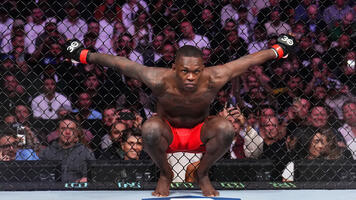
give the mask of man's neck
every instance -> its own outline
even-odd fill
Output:
[[[194,40],[195,36],[195,33],[191,33],[188,37],[188,39],[193,40]]]
[[[52,100],[55,96],[55,93],[51,93],[53,94],[45,94],[45,96],[48,100]]]

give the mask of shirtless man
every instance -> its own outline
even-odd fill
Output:
[[[84,63],[92,63],[115,68],[125,75],[141,81],[149,87],[158,99],[157,110],[157,115],[147,120],[142,127],[142,132],[144,148],[160,169],[160,177],[153,195],[160,197],[169,195],[169,189],[173,176],[172,170],[167,160],[166,153],[177,152],[204,152],[195,176],[204,196],[214,197],[219,195],[210,182],[208,175],[208,170],[229,148],[234,136],[234,129],[231,122],[221,117],[208,118],[209,106],[216,94],[228,81],[246,71],[250,66],[259,65],[270,59],[279,59],[288,55],[296,43],[293,37],[286,35],[281,35],[278,40],[278,44],[274,45],[271,49],[261,51],[241,58],[222,65],[207,68],[203,66],[202,52],[194,46],[183,46],[177,52],[174,64],[171,69],[147,67],[122,57],[90,52],[77,40],[71,40],[66,43],[65,50],[69,58]]]

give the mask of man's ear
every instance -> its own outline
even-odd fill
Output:
[[[172,65],[172,70],[176,71],[174,70],[176,70],[176,66],[174,62]]]

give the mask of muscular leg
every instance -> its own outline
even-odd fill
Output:
[[[155,190],[152,195],[161,197],[169,195],[169,189],[173,176],[172,170],[168,162],[167,158],[166,151],[170,143],[172,142],[173,138],[171,131],[168,125],[161,119],[157,117],[152,117],[143,124],[142,129],[143,143],[145,151],[149,154],[151,158],[156,164],[160,169],[160,177]]]
[[[213,187],[208,176],[208,171],[211,166],[220,158],[226,153],[230,146],[234,137],[234,129],[231,123],[227,120],[223,118],[219,117],[215,117],[206,122],[202,128],[201,137],[202,142],[206,145],[206,152],[201,159],[200,164],[196,172],[196,175],[198,183],[201,188],[203,195],[212,197],[217,196],[220,194]]]

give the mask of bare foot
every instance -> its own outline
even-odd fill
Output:
[[[216,190],[215,189],[211,183],[210,179],[209,179],[208,175],[206,175],[201,177],[195,176],[197,177],[197,181],[202,191],[203,196],[212,197],[214,197],[219,196],[219,192]]]
[[[169,193],[170,185],[171,184],[173,177],[173,173],[172,176],[168,178],[168,177],[161,174],[159,180],[158,180],[156,188],[154,192],[152,192],[152,195],[155,196],[160,197],[164,197],[168,196],[170,192]]]

